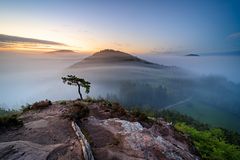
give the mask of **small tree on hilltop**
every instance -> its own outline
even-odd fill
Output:
[[[81,87],[85,88],[85,92],[88,94],[90,90],[90,85],[91,83],[87,81],[84,80],[84,79],[76,77],[75,75],[67,75],[67,77],[62,77],[63,83],[67,83],[69,85],[77,86],[78,88],[78,92],[81,100],[83,99],[82,96],[80,88]]]

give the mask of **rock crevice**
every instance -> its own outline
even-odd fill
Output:
[[[90,145],[82,132],[79,126],[73,121],[72,122],[72,127],[76,134],[80,142],[82,148],[83,154],[85,160],[94,160],[94,159],[91,149]]]

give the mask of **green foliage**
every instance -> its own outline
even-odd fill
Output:
[[[240,123],[235,123],[240,121],[240,85],[235,84],[221,77],[215,76],[202,76],[194,80],[185,76],[178,74],[169,74],[163,71],[163,73],[158,75],[154,72],[154,75],[143,73],[143,77],[141,79],[135,78],[135,80],[124,81],[122,80],[117,81],[117,85],[112,82],[112,88],[120,88],[117,94],[112,93],[107,95],[107,99],[117,101],[126,106],[151,106],[157,108],[162,108],[173,105],[172,107],[180,112],[193,117],[200,121],[214,126],[218,126],[240,132]],[[188,98],[193,98],[183,103],[177,103]],[[110,79],[107,86],[111,85]]]
[[[234,130],[239,132],[240,134],[240,123],[235,123],[239,121],[240,121],[240,116],[237,116],[237,114],[232,114],[231,112],[227,112],[227,108],[229,109],[230,106],[225,106],[225,109],[218,108],[213,105],[210,106],[209,104],[203,102],[195,99],[199,97],[195,97],[190,101],[186,103],[178,105],[178,106],[171,108],[171,110],[175,110],[181,113],[181,114],[185,114],[189,116],[193,117],[197,120],[201,122],[207,123],[212,126],[221,127],[225,128],[229,130]]]
[[[167,110],[162,110],[157,112],[156,111],[156,116],[158,117],[162,117],[167,121],[174,123],[174,124],[179,122],[183,122],[199,130],[205,130],[209,129],[209,126],[206,124],[201,123],[189,116],[178,113],[180,112]]]
[[[195,146],[204,160],[239,160],[240,156],[240,150],[239,146],[234,145],[230,144],[225,141],[226,137],[225,136],[224,131],[218,128],[214,128],[209,130],[200,131],[183,123],[177,123],[176,122],[175,127],[177,130],[187,134],[191,137]]]
[[[221,128],[223,131],[227,142],[231,144],[234,144],[240,146],[240,134],[234,131],[229,130]]]
[[[0,118],[0,131],[1,131],[12,128],[16,127],[20,127],[24,124],[23,123],[22,121],[18,119],[18,115],[16,114],[10,114],[2,116]]]
[[[171,122],[174,124],[181,122],[182,122],[196,129],[201,131],[208,130],[211,128],[208,124],[205,124],[198,121],[189,116],[185,115],[182,114],[176,111],[168,110],[163,110],[159,111],[155,111],[156,118],[157,117],[163,117],[166,121]],[[236,132],[229,130],[221,128],[220,128],[223,132],[226,142],[232,144],[240,146],[240,134]]]
[[[145,122],[149,122],[150,118],[149,120],[148,117],[146,113],[141,110],[137,108],[135,108],[131,110],[132,115],[138,119],[140,121]]]

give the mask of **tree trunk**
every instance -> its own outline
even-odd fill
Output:
[[[78,91],[81,101],[83,99],[82,96],[80,89],[80,85],[78,85]]]

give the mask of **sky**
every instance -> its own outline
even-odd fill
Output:
[[[240,0],[180,0],[155,0],[94,0],[43,0],[39,1],[35,0],[0,0],[0,50],[36,50],[44,51],[62,49],[70,49],[81,52],[93,52],[108,48],[120,50],[131,53],[185,53],[233,51],[240,50]]]

